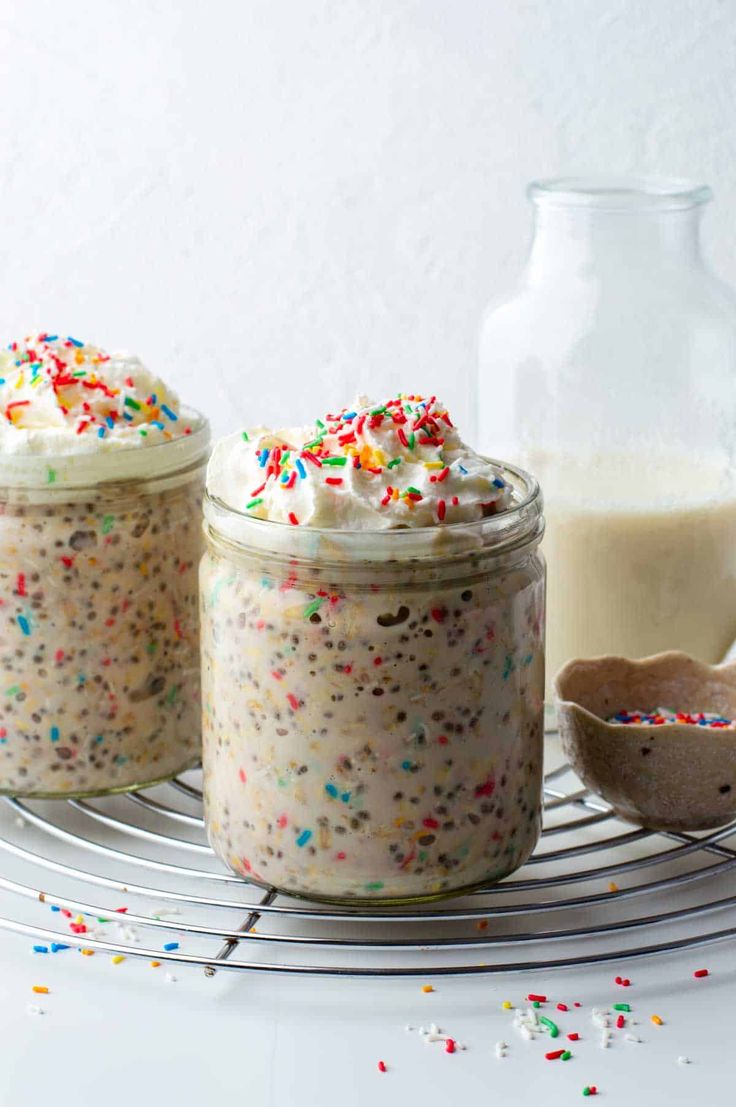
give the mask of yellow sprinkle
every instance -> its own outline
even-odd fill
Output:
[[[398,500],[399,496],[399,494],[398,490],[394,487],[392,491],[392,500]]]
[[[75,360],[76,364],[80,365],[84,363],[84,356],[80,350],[77,350],[75,354]]]
[[[125,960],[125,957],[122,955],[116,955],[112,957],[112,964],[119,964]]]
[[[79,925],[84,923],[84,919],[82,915],[78,915],[75,920],[75,924]]]
[[[46,986],[35,985],[31,988],[33,992],[39,994],[49,994],[49,988]]]
[[[426,469],[441,469],[444,467],[444,463],[440,461],[426,461],[423,463]]]
[[[161,962],[159,961],[150,961],[150,966],[154,968],[160,967]]]
[[[655,1014],[651,1016],[651,1022],[656,1025],[660,1026],[663,1025],[663,1021],[661,1017]]]
[[[611,881],[608,886],[608,892],[615,893],[619,891],[619,887],[615,882]]]
[[[24,382],[24,374],[21,372],[16,380],[15,389],[19,389],[23,386]]]
[[[393,821],[393,825],[398,828],[399,828],[403,825],[404,821],[405,820],[401,817],[396,817]]]
[[[506,1010],[510,1010],[513,1009],[513,1005],[510,1001],[506,1000],[502,1002],[502,1008]]]
[[[424,984],[421,989],[423,993],[429,993],[434,992],[434,987],[430,984]]]
[[[94,955],[95,950],[87,948],[83,948],[82,950],[81,948],[81,953],[86,956],[90,956]]]

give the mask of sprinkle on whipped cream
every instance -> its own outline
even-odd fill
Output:
[[[44,455],[90,453],[102,450],[150,445],[192,433],[187,419],[182,412],[177,395],[145,367],[137,357],[126,353],[109,354],[100,348],[71,337],[41,333],[10,344],[0,355],[0,450],[6,454]]]
[[[355,530],[378,530],[425,527],[478,520],[509,508],[513,491],[499,469],[465,445],[443,404],[434,396],[402,394],[377,404],[361,396],[353,406],[325,416],[309,428],[273,430],[259,426],[225,438],[216,445],[208,470],[208,490],[227,505],[261,519],[301,526]]]

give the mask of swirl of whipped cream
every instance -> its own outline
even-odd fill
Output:
[[[379,530],[432,527],[446,524],[476,521],[507,509],[512,504],[512,490],[498,468],[465,445],[443,404],[435,397],[401,394],[382,403],[372,403],[360,396],[354,406],[318,420],[313,427],[276,430],[258,427],[223,438],[214,449],[208,468],[207,491],[226,505],[261,519],[316,528],[347,530]]]
[[[64,456],[149,446],[190,433],[188,414],[181,411],[178,396],[134,356],[126,353],[107,354],[104,350],[73,338],[43,333],[13,343],[0,354],[0,449],[4,455]]]

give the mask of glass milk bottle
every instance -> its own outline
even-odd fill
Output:
[[[532,469],[542,484],[548,526],[544,546],[548,564],[548,682],[568,658],[611,653],[637,657],[676,647],[711,663],[721,659],[736,635],[736,490],[734,486],[734,448],[736,437],[736,301],[732,291],[709,272],[700,255],[699,224],[710,190],[681,180],[556,179],[532,183],[528,193],[534,209],[534,233],[528,264],[514,293],[489,307],[481,331],[477,444]]]

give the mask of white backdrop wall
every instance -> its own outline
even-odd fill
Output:
[[[705,223],[710,255],[725,277],[736,280],[736,0],[0,0],[0,339],[41,326],[136,351],[211,415],[218,432],[255,420],[302,419],[362,388],[376,395],[398,386],[441,391],[462,420],[470,403],[477,326],[484,302],[511,281],[526,251],[529,221],[523,186],[532,176],[585,171],[692,175],[712,183],[718,198]]]

